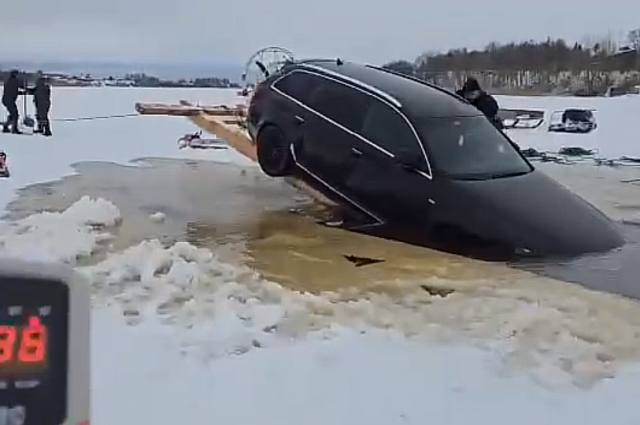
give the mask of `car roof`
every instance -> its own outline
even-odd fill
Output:
[[[433,117],[476,116],[483,115],[479,110],[445,89],[372,66],[337,60],[314,59],[299,62],[298,66],[324,71],[354,80],[377,91],[385,93],[398,101],[401,105],[401,110],[411,117]]]

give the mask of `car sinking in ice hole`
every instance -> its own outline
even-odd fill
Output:
[[[297,177],[340,205],[359,213],[358,229],[397,226],[429,236],[439,229],[447,229],[504,246],[510,252],[525,256],[572,256],[609,250],[621,246],[624,241],[615,223],[586,201],[533,167],[506,134],[494,127],[484,115],[464,99],[445,89],[420,80],[377,67],[333,59],[292,61],[281,67],[258,84],[250,102],[247,123],[249,134],[256,144],[259,166],[271,177]]]

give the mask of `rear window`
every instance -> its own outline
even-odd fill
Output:
[[[276,82],[274,87],[325,117],[349,130],[357,133],[361,131],[365,115],[372,101],[372,97],[348,85],[312,73],[301,71],[295,71]]]
[[[592,112],[588,110],[566,110],[563,114],[563,119],[564,121],[568,120],[577,121],[587,122],[591,120],[593,116]]]
[[[333,121],[354,132],[359,133],[362,127],[363,120],[371,102],[372,98],[358,90],[348,86],[325,78],[319,77],[324,81],[311,95],[307,105],[312,109]]]
[[[316,75],[304,72],[294,71],[276,82],[273,86],[287,95],[304,104],[308,105],[311,94],[323,83],[327,80]]]
[[[424,118],[418,121],[418,129],[424,142],[428,145],[429,155],[438,170],[454,179],[476,179],[481,180],[529,173],[532,169],[506,137],[501,133],[483,116],[475,117],[445,118]]]

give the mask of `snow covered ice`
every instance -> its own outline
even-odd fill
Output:
[[[402,424],[432,421],[442,424],[631,424],[640,421],[635,399],[640,387],[640,303],[617,296],[589,291],[581,287],[505,268],[501,279],[452,280],[418,275],[413,282],[397,282],[406,291],[402,298],[383,293],[354,296],[346,292],[315,294],[296,292],[267,279],[248,267],[227,263],[214,252],[182,241],[166,244],[150,239],[121,250],[110,245],[114,229],[128,218],[108,199],[82,197],[64,211],[39,213],[0,224],[0,255],[68,263],[87,276],[93,291],[93,425],[148,423],[156,425],[181,423],[284,424]],[[0,182],[0,205],[5,206],[24,185],[55,179],[71,172],[72,163],[89,160],[122,162],[145,157],[176,157],[248,164],[230,151],[178,151],[173,135],[193,130],[182,118],[146,117],[120,120],[57,124],[54,138],[47,140],[22,136],[2,136],[0,147],[7,152],[14,177]],[[58,89],[54,91],[55,117],[129,112],[135,101],[174,101],[185,98],[205,104],[232,100],[233,92],[216,90]],[[640,154],[630,122],[616,113],[640,114],[640,98],[589,99],[499,98],[502,106],[541,107],[554,111],[561,102],[585,102],[599,110],[599,130],[579,138],[605,155]],[[541,149],[576,144],[574,135],[551,135],[542,129],[513,131],[515,140]],[[565,176],[572,168],[543,168],[568,185],[612,184],[620,180],[616,170],[603,168],[591,182]],[[610,190],[594,195],[593,201],[619,220],[631,209],[616,209]],[[444,297],[412,289],[417,283],[456,290]],[[155,213],[148,220],[163,222]]]

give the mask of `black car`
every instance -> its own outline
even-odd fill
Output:
[[[363,217],[364,227],[400,226],[413,232],[428,235],[433,229],[454,228],[467,234],[503,245],[515,252],[538,256],[570,256],[613,249],[623,244],[623,239],[614,223],[594,207],[533,167],[506,135],[494,127],[482,113],[462,98],[440,87],[381,68],[338,60],[307,60],[288,63],[257,86],[248,111],[248,130],[257,147],[259,163],[265,174],[274,177],[294,176],[301,179],[334,201],[356,211]]]

